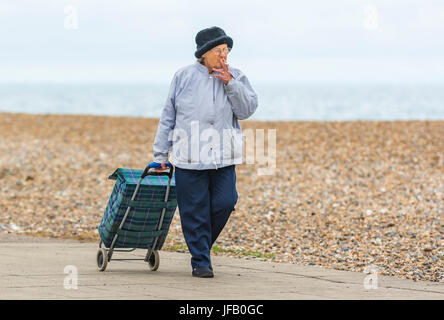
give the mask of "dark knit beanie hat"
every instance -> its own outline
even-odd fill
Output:
[[[219,45],[223,44],[227,44],[228,47],[231,48],[233,47],[233,41],[230,37],[225,34],[224,30],[218,27],[214,26],[214,27],[204,29],[198,32],[195,39],[197,45],[197,49],[195,53],[195,58],[199,58],[206,52]]]

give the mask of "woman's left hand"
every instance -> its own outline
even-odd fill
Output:
[[[214,74],[214,76],[223,80],[225,84],[229,84],[227,83],[231,80],[232,76],[229,72],[228,70],[228,66],[225,62],[224,59],[220,58],[221,65],[222,67],[221,69],[215,68],[213,68],[213,71],[220,73],[220,75],[218,74]]]

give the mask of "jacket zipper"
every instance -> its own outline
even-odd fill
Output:
[[[215,109],[215,83],[214,74],[212,77],[213,99],[213,112]],[[214,154],[214,150],[211,151],[211,152],[213,160],[213,164],[215,165],[217,171],[217,169],[218,169],[216,161]]]

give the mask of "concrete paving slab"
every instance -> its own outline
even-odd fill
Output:
[[[444,299],[444,283],[422,282],[377,275],[377,289],[366,289],[364,285],[366,274],[328,269],[317,266],[304,266],[292,264],[275,263],[218,256],[212,258],[215,277],[209,280],[191,277],[190,257],[188,253],[160,252],[160,268],[153,273],[143,261],[111,261],[105,272],[98,271],[96,265],[97,243],[50,239],[38,239],[27,237],[5,237],[3,234],[0,238],[0,299],[216,299],[251,300],[274,299]],[[72,274],[67,273],[66,266],[73,266],[77,272],[77,289],[70,289],[64,286]],[[130,253],[118,253],[112,258],[144,258],[145,250],[137,250]]]

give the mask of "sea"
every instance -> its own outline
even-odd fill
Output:
[[[360,120],[383,121],[408,120],[444,120],[444,84],[259,84],[253,86],[258,96],[259,106],[249,120],[272,121],[347,121]],[[159,118],[169,90],[169,84],[136,83],[132,84],[115,84],[103,83],[99,84],[23,83],[21,84],[0,84],[0,112],[6,112],[40,114],[72,114],[118,116]]]

